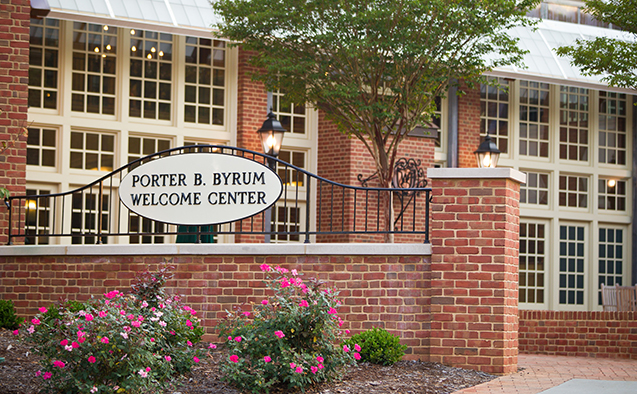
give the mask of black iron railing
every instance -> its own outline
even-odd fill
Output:
[[[316,236],[318,241],[338,241],[340,235],[365,234],[371,236],[386,234],[403,235],[429,243],[429,205],[431,194],[431,188],[381,188],[349,186],[330,181],[293,165],[257,152],[235,147],[208,145],[197,145],[170,149],[135,160],[83,187],[63,193],[16,196],[9,197],[5,202],[9,210],[9,245],[23,237],[25,244],[48,244],[67,243],[61,239],[71,239],[72,244],[127,243],[167,243],[176,238],[176,242],[216,242],[221,235],[259,236],[276,241],[296,241],[310,243],[310,236]],[[141,217],[128,209],[119,199],[117,191],[121,179],[134,168],[159,157],[197,152],[242,156],[267,165],[276,162],[276,170],[283,183],[283,194],[271,211],[265,211],[249,218],[229,223],[206,226],[178,226]],[[388,213],[383,202],[390,198],[394,213]],[[390,228],[385,228],[385,216],[392,215]]]

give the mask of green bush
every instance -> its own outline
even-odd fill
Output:
[[[266,274],[266,285],[272,295],[253,306],[251,311],[234,310],[218,328],[228,350],[228,355],[220,364],[224,379],[245,392],[266,392],[275,387],[299,388],[303,390],[314,383],[331,380],[340,377],[346,365],[352,364],[361,356],[357,352],[360,347],[351,348],[340,345],[342,320],[336,313],[340,304],[337,290],[321,288],[321,282],[315,280],[304,283],[294,269],[291,273],[286,269],[280,267],[272,268],[264,264],[260,267]]]
[[[405,353],[407,346],[399,344],[400,339],[381,328],[376,327],[360,334],[353,335],[349,340],[344,342],[351,347],[358,343],[362,348],[360,352],[361,358],[360,362],[370,362],[376,364],[387,365],[391,365],[401,360]]]
[[[4,328],[14,330],[25,320],[16,316],[15,309],[12,300],[0,300],[0,328]]]

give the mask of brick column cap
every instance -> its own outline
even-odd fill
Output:
[[[429,168],[427,171],[427,177],[431,179],[469,179],[473,178],[486,179],[510,179],[518,182],[522,184],[526,182],[526,174],[511,168]]]

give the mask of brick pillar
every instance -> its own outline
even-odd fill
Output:
[[[30,4],[29,0],[13,0],[9,2],[3,1],[0,5],[0,142],[0,186],[8,189],[12,195],[25,195],[26,175],[26,133],[28,102],[28,81]],[[6,245],[8,238],[9,213],[3,205],[0,209],[0,245]],[[18,217],[18,212],[15,208],[12,219],[16,226]]]
[[[431,319],[430,360],[459,367],[470,368],[490,373],[503,374],[517,371],[518,337],[519,189],[526,176],[522,172],[507,168],[442,168],[428,170],[428,175],[432,182],[433,193],[432,216]]]

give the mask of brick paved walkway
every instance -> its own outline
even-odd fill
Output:
[[[519,354],[518,367],[524,369],[516,373],[498,378],[493,381],[455,392],[459,394],[536,394],[575,378],[580,379],[627,381],[637,381],[637,360],[610,359]]]

